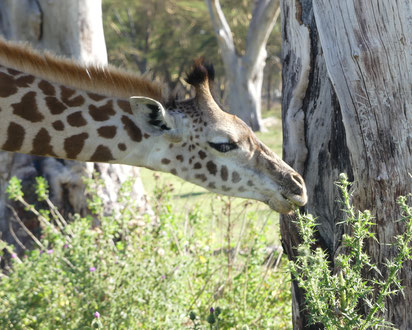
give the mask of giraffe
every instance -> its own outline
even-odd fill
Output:
[[[212,95],[211,90],[214,77],[213,67],[200,60],[195,61],[186,81],[195,88],[195,97],[188,99],[178,100],[169,97],[161,85],[112,67],[83,66],[72,61],[46,53],[40,53],[27,46],[0,40],[0,150],[89,162],[103,162],[133,165],[173,174],[216,193],[262,201],[280,213],[290,213],[297,207],[305,205],[307,201],[306,186],[301,176],[261,142],[247,125],[237,117],[224,111]]]

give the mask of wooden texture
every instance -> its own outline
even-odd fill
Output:
[[[412,191],[412,67],[412,5],[410,1],[381,0],[372,2],[365,0],[349,1],[295,0],[282,2],[283,67],[283,81],[284,159],[302,173],[307,185],[309,201],[305,209],[318,218],[319,225],[319,245],[327,250],[333,263],[333,256],[339,248],[343,229],[336,223],[342,219],[339,205],[336,201],[339,197],[334,184],[340,172],[346,172],[354,182],[352,189],[354,206],[361,210],[369,209],[375,217],[377,238],[382,244],[378,245],[371,241],[366,248],[385,274],[383,263],[396,252],[385,244],[392,243],[394,236],[402,231],[402,224],[395,222],[401,215],[395,199]],[[407,264],[402,275],[406,298],[399,295],[387,302],[388,310],[386,318],[402,329],[412,329],[412,266]],[[284,246],[290,257],[294,256],[293,246],[298,243],[299,239],[290,217],[281,217],[281,228]],[[304,314],[302,292],[293,284],[293,308],[294,326],[298,329],[305,328],[307,322]]]
[[[138,169],[130,166],[92,163],[85,163],[19,154],[0,152],[0,230],[1,238],[16,245],[16,235],[25,245],[30,246],[31,240],[13,218],[12,213],[7,206],[10,202],[7,198],[5,191],[8,181],[13,175],[23,180],[25,197],[33,204],[36,200],[34,193],[34,177],[39,176],[45,176],[48,180],[50,187],[50,197],[64,216],[69,217],[76,212],[84,216],[88,213],[82,177],[90,177],[93,172],[98,172],[106,185],[99,190],[107,214],[117,207],[115,203],[118,189],[121,183],[131,176],[137,179],[133,189],[133,199],[139,202],[141,209],[135,212],[150,212],[140,178]],[[104,66],[107,62],[107,56],[102,23],[101,0],[5,0],[0,3],[0,33],[7,39],[25,41],[30,43],[34,47],[40,49],[46,49],[60,55],[71,57],[86,63],[94,62]],[[11,203],[25,224],[38,235],[39,225],[33,214],[24,211],[21,206]],[[21,246],[17,245],[17,250],[21,251]]]

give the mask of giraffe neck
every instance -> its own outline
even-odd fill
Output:
[[[128,101],[124,99],[115,97],[108,97],[104,95],[70,87],[12,69],[0,66],[0,150],[84,161],[123,163],[130,163],[129,158],[132,150],[135,156],[142,150],[141,164],[136,164],[136,159],[132,160],[134,165],[147,166],[146,156],[154,137],[152,137],[135,124],[135,120]]]

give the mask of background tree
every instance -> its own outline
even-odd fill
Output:
[[[120,66],[126,67],[139,73],[149,75],[156,79],[161,79],[169,88],[172,92],[181,86],[185,72],[190,66],[194,58],[202,56],[215,63],[218,58],[217,45],[214,38],[204,2],[199,0],[189,2],[183,1],[158,0],[147,2],[129,0],[125,1],[113,0],[105,0],[103,8],[106,18],[104,22],[111,62]],[[219,71],[219,62],[217,67]]]
[[[340,197],[334,185],[340,172],[346,172],[353,181],[352,196],[354,206],[361,210],[370,209],[377,223],[375,235],[380,244],[370,240],[365,248],[385,276],[385,262],[397,253],[391,245],[396,234],[402,232],[403,225],[397,221],[400,217],[400,211],[396,203],[397,197],[412,192],[411,166],[412,162],[412,38],[408,31],[412,31],[412,9],[408,3],[389,0],[373,2],[363,0],[340,2],[318,0],[284,1],[280,2],[282,10],[283,66],[283,90],[282,109],[284,141],[283,145],[284,159],[303,175],[307,184],[309,200],[305,210],[317,217],[319,234],[318,243],[330,256],[332,272],[334,267],[333,258],[340,248],[342,234],[346,231],[338,223],[343,217],[338,201]],[[405,295],[398,294],[395,299],[385,302],[388,308],[385,317],[401,329],[412,329],[412,270],[409,262],[401,275]],[[281,216],[281,231],[284,247],[290,258],[294,257],[299,238],[290,216]],[[293,324],[296,329],[308,328],[304,308],[303,294],[294,282],[292,290],[293,298]]]
[[[278,1],[274,0],[260,0],[256,2],[251,18],[243,54],[238,51],[233,40],[232,32],[221,8],[219,0],[206,0],[212,21],[217,37],[229,85],[228,104],[230,111],[240,117],[254,130],[259,130],[262,128],[261,115],[261,94],[263,79],[263,71],[267,55],[266,46],[267,41],[279,14],[278,5]]]
[[[48,49],[60,55],[71,57],[79,61],[103,65],[107,64],[107,56],[102,22],[101,1],[93,0],[54,1],[40,0],[7,0],[0,3],[0,32],[6,39],[26,41],[31,43],[33,47],[40,49]],[[87,211],[82,176],[91,176],[94,171],[98,172],[104,180],[106,187],[100,194],[105,199],[104,204],[107,210],[113,209],[119,183],[123,181],[130,176],[138,177],[138,169],[130,167],[119,165],[85,163],[12,153],[0,152],[0,230],[3,240],[16,244],[20,239],[26,246],[30,241],[12,215],[11,209],[7,207],[9,202],[5,194],[5,189],[11,176],[16,176],[23,180],[25,196],[32,202],[36,199],[33,189],[34,178],[38,176],[44,176],[49,180],[51,199],[59,208],[66,218],[75,212],[84,215]],[[33,215],[14,203],[18,215],[32,232],[39,232],[38,223]],[[142,186],[138,178],[134,187],[135,198],[141,201],[142,209],[146,207]]]
[[[147,2],[130,0],[123,1],[117,0],[104,0],[103,5],[105,33],[110,62],[137,72],[151,76],[166,83],[171,91],[188,91],[184,82],[184,75],[195,58],[202,56],[215,65],[216,79],[215,87],[225,106],[229,103],[226,87],[229,83],[226,74],[215,33],[205,1],[201,0],[188,1],[178,0],[159,0]],[[244,54],[250,20],[251,20],[254,1],[250,0],[225,0],[222,4],[222,10],[231,27],[232,39],[234,46],[239,54]],[[276,97],[274,91],[279,90],[280,78],[280,28],[278,25],[268,40],[267,45],[269,60],[265,68],[264,89],[266,104],[271,105],[268,98],[272,101]],[[250,112],[250,107],[246,110]]]

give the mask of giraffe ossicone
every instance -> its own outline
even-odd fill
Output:
[[[237,117],[222,110],[212,95],[211,90],[214,74],[213,67],[200,60],[195,62],[186,80],[196,89],[195,98],[180,100],[172,100],[163,93],[160,85],[111,67],[86,67],[69,60],[37,52],[28,47],[0,40],[0,150],[84,161],[116,163],[140,166],[171,173],[214,192],[262,201],[278,212],[288,213],[298,206],[304,206],[307,201],[306,186],[301,176],[261,142],[246,124]]]

